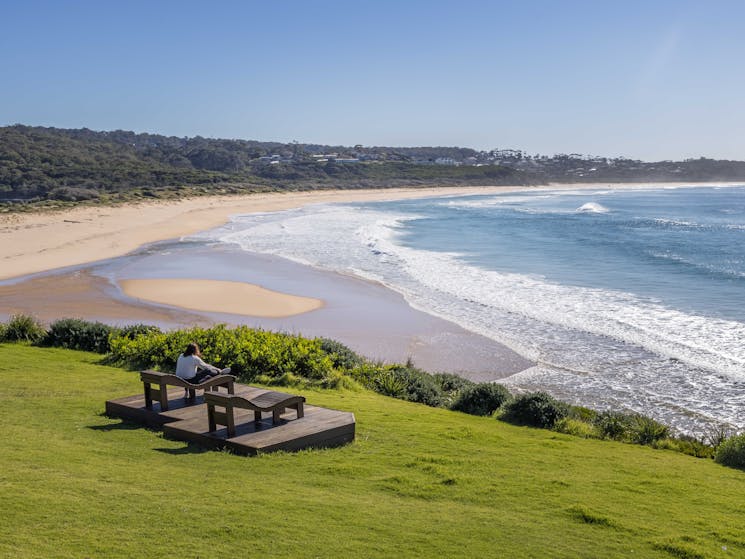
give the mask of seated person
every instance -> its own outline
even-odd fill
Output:
[[[179,355],[177,360],[176,375],[186,381],[193,384],[198,384],[210,378],[219,374],[228,374],[231,370],[228,368],[221,370],[207,363],[201,359],[201,354],[199,346],[195,343],[189,343],[186,348],[183,354]],[[185,389],[185,397],[188,397],[188,389]]]

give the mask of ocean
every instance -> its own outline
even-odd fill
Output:
[[[502,343],[537,365],[500,381],[515,391],[544,390],[564,400],[597,409],[621,409],[647,414],[684,432],[701,433],[720,423],[745,428],[745,186],[664,188],[639,186],[622,189],[535,191],[487,195],[366,203],[318,205],[282,212],[237,216],[226,226],[197,235],[193,241],[233,245],[250,252],[278,256],[321,269],[377,281],[402,294],[411,306]]]

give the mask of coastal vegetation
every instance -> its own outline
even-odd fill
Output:
[[[411,363],[391,364],[370,361],[338,342],[322,338],[309,339],[301,336],[267,331],[240,326],[232,328],[220,324],[210,328],[197,327],[164,332],[155,326],[137,325],[120,328],[97,322],[66,318],[54,322],[46,329],[31,316],[15,315],[0,330],[0,341],[19,341],[44,346],[92,351],[105,355],[103,362],[135,370],[149,368],[164,371],[174,371],[177,357],[188,343],[195,342],[202,346],[205,360],[221,368],[230,367],[240,381],[271,386],[356,390],[368,389],[386,396],[473,415],[491,416],[503,422],[551,430],[585,438],[602,439],[672,450],[700,458],[712,458],[725,465],[745,469],[745,443],[726,427],[715,428],[698,436],[676,434],[667,426],[647,416],[632,412],[616,410],[598,411],[562,402],[542,391],[512,395],[505,386],[495,383],[475,383],[456,375],[443,373],[432,374],[416,367]]]
[[[319,147],[256,142],[199,138],[178,138],[121,131],[101,132],[20,126],[0,127],[0,203],[5,201],[6,210],[43,207],[85,203],[116,203],[146,199],[165,199],[204,195],[339,188],[387,187],[425,185],[469,185],[528,184],[528,178],[521,172],[500,165],[468,166],[431,165],[426,162],[412,162],[409,157],[377,154],[363,160],[358,157],[312,157]]]
[[[323,389],[309,385],[293,388],[314,404],[354,412],[358,424],[355,443],[336,449],[271,454],[247,458],[166,439],[157,432],[104,416],[104,400],[138,393],[143,388],[134,372],[102,363],[103,354],[1,342],[0,418],[5,434],[0,458],[5,526],[0,540],[0,556],[32,558],[61,557],[195,557],[260,555],[278,557],[422,557],[426,556],[483,557],[628,558],[701,558],[745,555],[741,521],[742,472],[673,452],[578,437],[415,404],[362,389]]]
[[[545,184],[551,182],[732,181],[745,180],[745,162],[698,159],[652,162],[574,154],[530,155],[519,150],[478,151],[460,147],[405,147],[325,146],[321,145],[204,138],[181,138],[121,131],[98,132],[86,129],[61,129],[17,125],[0,128],[0,211],[13,211],[62,207],[79,204],[111,204],[150,199],[171,199],[192,196],[341,188],[385,188],[401,186],[508,185]]]

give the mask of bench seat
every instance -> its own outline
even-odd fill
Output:
[[[190,399],[196,399],[196,390],[217,391],[221,387],[226,387],[228,394],[234,394],[235,375],[221,374],[209,378],[198,384],[193,384],[173,374],[158,372],[160,371],[144,370],[140,374],[144,387],[145,404],[147,409],[152,409],[153,400],[157,400],[160,404],[161,411],[168,411],[168,386],[182,387],[188,390]]]
[[[297,412],[297,419],[304,417],[304,407],[305,397],[272,391],[270,391],[250,399],[232,394],[225,394],[214,392],[205,392],[205,399],[208,409],[209,432],[215,432],[218,424],[227,426],[228,438],[235,436],[236,431],[235,427],[234,408],[254,410],[254,422],[260,422],[262,418],[262,412],[272,412],[272,419],[274,424],[279,423],[280,417],[287,407],[293,409]],[[223,412],[218,411],[215,407],[224,408]]]

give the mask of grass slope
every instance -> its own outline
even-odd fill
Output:
[[[742,507],[745,473],[676,453],[601,441],[585,440],[404,402],[366,392],[304,391],[309,403],[355,412],[357,422],[357,442],[343,448],[245,458],[164,439],[159,433],[102,416],[104,400],[136,393],[142,388],[135,373],[100,365],[98,354],[0,344],[0,421],[1,427],[0,488],[5,527],[0,533],[0,557],[215,557],[219,556],[326,557],[450,556],[455,557],[745,557]]]

